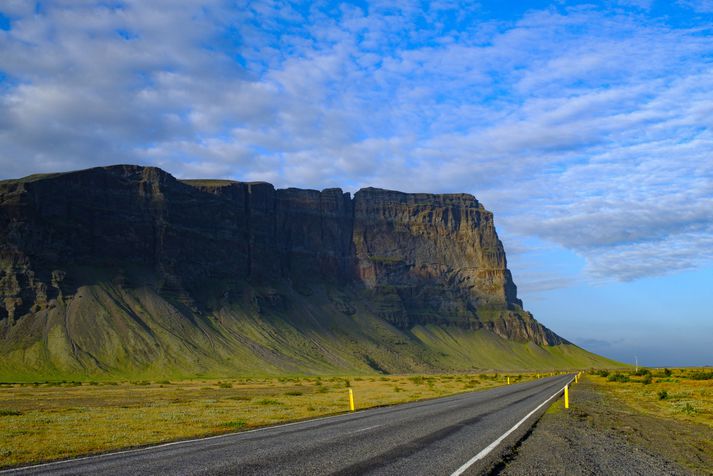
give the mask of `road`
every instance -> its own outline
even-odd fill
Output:
[[[547,407],[544,403],[560,391],[573,376],[556,376],[533,381],[432,400],[386,407],[221,436],[180,442],[23,468],[1,473],[17,475],[23,474],[62,475],[76,474],[115,475],[181,474],[186,475],[281,475],[362,474],[395,475],[451,475],[460,470],[465,474],[480,474],[496,461],[504,448],[514,443]],[[515,431],[510,430],[523,420]]]

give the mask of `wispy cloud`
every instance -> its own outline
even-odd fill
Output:
[[[0,32],[0,162],[5,177],[119,162],[155,163],[180,176],[227,177],[309,187],[372,185],[414,191],[470,191],[494,211],[511,240],[537,237],[583,255],[590,277],[627,280],[701,265],[713,260],[701,247],[710,245],[713,234],[713,135],[713,50],[707,1],[681,1],[679,8],[704,15],[683,27],[645,13],[654,9],[649,1],[618,1],[613,9],[558,6],[519,14],[515,20],[489,17],[484,5],[441,2],[425,6],[372,2],[366,9],[348,5],[297,4],[266,1],[234,5],[220,1],[52,2],[29,8],[27,2],[7,2],[0,6],[9,26]],[[545,288],[567,284],[569,276],[535,278]]]
[[[713,12],[713,0],[679,0],[679,4],[689,8],[697,12],[708,13]]]

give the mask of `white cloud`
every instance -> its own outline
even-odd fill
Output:
[[[423,10],[409,5],[371,4],[367,8],[251,2],[236,7],[222,2],[165,2],[51,2],[37,15],[18,2],[0,6],[12,19],[12,29],[0,32],[0,70],[7,79],[0,86],[0,163],[3,177],[121,162],[154,163],[179,176],[226,177],[316,188],[342,185],[349,189],[370,185],[413,191],[470,191],[494,211],[512,239],[535,236],[575,251],[585,258],[590,276],[629,279],[697,266],[713,258],[699,249],[713,236],[713,163],[710,159],[713,93],[713,46],[705,23],[684,30],[624,9],[603,11],[590,7],[529,12],[513,23],[480,20],[478,4],[456,12],[444,2]],[[570,276],[540,276],[531,272],[533,287],[547,288],[570,281]],[[648,10],[650,1],[616,2]],[[705,13],[707,2],[687,2],[688,6]]]

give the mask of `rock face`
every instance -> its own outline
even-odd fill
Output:
[[[495,232],[492,214],[484,209],[473,196],[464,194],[449,195],[409,194],[369,188],[356,193],[355,200],[355,214],[353,239],[357,261],[357,278],[383,299],[383,317],[400,327],[408,327],[417,323],[432,322],[477,328],[481,323],[477,310],[518,310],[522,304],[516,297],[516,289],[508,270],[502,245]]]
[[[37,327],[50,326],[50,310],[60,307],[64,318],[71,320],[72,302],[82,287],[109,283],[113,290],[150,289],[185,316],[214,316],[234,304],[264,314],[266,309],[294,308],[295,295],[315,302],[326,291],[331,308],[318,317],[325,321],[334,310],[347,316],[356,312],[354,300],[363,300],[368,313],[404,331],[426,325],[453,327],[464,330],[486,330],[507,339],[550,346],[567,343],[523,312],[491,214],[471,194],[410,194],[370,188],[359,190],[353,198],[339,189],[314,190],[288,189],[276,190],[271,184],[210,180],[177,180],[161,169],[126,165],[100,168],[0,182],[0,337],[8,348],[22,347],[16,328],[21,322],[25,333],[41,338]]]

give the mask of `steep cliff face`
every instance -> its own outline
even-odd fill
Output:
[[[101,280],[151,279],[158,289],[190,300],[190,291],[201,286],[204,280],[238,279],[246,274],[247,244],[243,238],[246,229],[239,213],[231,202],[198,191],[158,169],[129,166],[118,166],[57,175],[30,180],[0,184],[1,253],[3,274],[0,281],[6,303],[4,314],[13,319],[42,308],[61,293],[72,293],[77,286]]]
[[[449,195],[410,194],[369,188],[358,192],[355,198],[354,243],[360,280],[381,298],[383,317],[404,328],[420,323],[433,322],[477,328],[484,322],[478,315],[478,310],[520,310],[522,303],[516,296],[516,289],[508,270],[502,245],[495,232],[492,214],[484,209],[473,196],[464,194]]]
[[[111,369],[119,365],[101,348],[129,331],[145,364],[160,353],[178,352],[161,339],[156,326],[180,338],[182,333],[208,342],[206,351],[234,356],[236,347],[265,359],[264,348],[236,322],[244,319],[288,315],[294,329],[328,326],[343,318],[358,321],[360,315],[383,321],[412,338],[411,330],[422,325],[491,333],[510,340],[548,346],[567,343],[523,312],[491,215],[472,195],[408,194],[371,188],[358,191],[353,199],[341,190],[275,190],[271,184],[210,180],[179,181],[160,169],[135,166],[114,166],[0,182],[0,351],[20,353],[25,360],[55,362],[64,351],[79,369],[90,367]],[[86,330],[98,322],[113,328],[102,333]],[[28,348],[41,348],[28,357]]]

